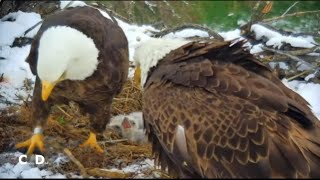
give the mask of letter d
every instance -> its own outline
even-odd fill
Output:
[[[45,160],[45,158],[41,155],[35,155],[36,159],[36,162],[34,163],[39,164],[43,164]],[[39,161],[39,159],[40,157],[41,161]]]

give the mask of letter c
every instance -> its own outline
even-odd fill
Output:
[[[25,158],[26,160],[27,156],[28,155],[20,155],[19,158],[19,163],[23,164],[27,164],[27,161],[23,161],[23,158]]]

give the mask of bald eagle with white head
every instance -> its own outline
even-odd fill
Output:
[[[28,147],[27,154],[32,154],[35,148],[39,148],[42,152],[44,150],[43,137],[43,126],[45,126],[51,107],[55,104],[65,104],[71,101],[78,103],[83,112],[90,114],[90,134],[88,140],[81,145],[88,146],[102,153],[103,149],[97,144],[96,134],[103,131],[110,118],[111,104],[114,97],[119,94],[127,78],[129,62],[128,41],[123,31],[116,23],[102,15],[97,9],[89,7],[75,7],[77,8],[67,9],[52,15],[45,19],[33,41],[30,52],[26,60],[29,64],[32,72],[36,77],[36,79],[32,101],[32,117],[35,123],[34,134],[29,140],[16,145],[17,148]]]
[[[244,41],[235,42],[231,41],[220,42],[213,40],[202,42],[193,42],[181,40],[159,39],[153,39],[144,42],[137,48],[134,56],[137,67],[135,74],[135,79],[143,88],[143,116],[146,129],[156,160],[164,170],[167,166],[170,173],[181,178],[309,178],[320,178],[320,122],[311,111],[306,101],[299,95],[285,86],[272,72],[272,71],[243,48]]]

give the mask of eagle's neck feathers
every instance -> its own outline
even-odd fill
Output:
[[[152,67],[156,66],[159,61],[163,58],[170,52],[173,50],[178,48],[190,42],[191,41],[182,40],[160,39],[152,38],[148,40],[144,42],[143,42],[136,48],[134,58],[136,65],[140,65],[141,71],[141,85],[143,86],[146,82],[148,75],[149,71]]]
[[[92,38],[88,37],[83,33],[76,29],[66,26],[55,26],[46,30],[41,37],[38,50],[38,56],[37,71],[39,76],[41,80],[52,82],[57,81],[64,74],[64,79],[75,80],[83,80],[93,74],[96,69],[97,69],[99,52]]]

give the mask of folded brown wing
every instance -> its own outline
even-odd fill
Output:
[[[154,144],[154,150],[158,153],[160,162],[171,165],[175,163],[177,170],[190,176],[213,177],[320,177],[320,143],[319,124],[317,119],[312,113],[306,101],[300,96],[283,85],[279,79],[273,75],[269,69],[255,59],[241,48],[242,41],[230,46],[230,42],[216,43],[190,43],[172,52],[162,60],[160,64],[154,69],[148,80],[144,90],[144,106],[143,111],[149,134]],[[186,146],[177,143],[182,139],[177,137],[178,124],[184,128]],[[187,150],[187,155],[181,151],[184,146]]]

